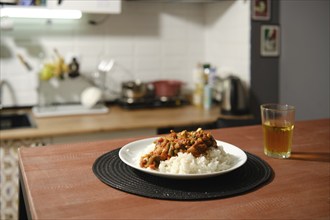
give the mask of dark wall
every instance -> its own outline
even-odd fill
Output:
[[[280,102],[296,106],[296,120],[307,120],[325,118],[330,118],[330,67],[329,63],[330,57],[330,0],[309,1],[303,0],[295,0],[293,1],[281,0],[280,9],[280,20],[282,33],[282,37],[280,63]]]
[[[270,20],[264,21],[259,21],[251,20],[251,86],[250,95],[251,113],[255,115],[255,117],[260,117],[260,111],[259,106],[263,103],[275,102],[279,102],[279,57],[262,57],[260,54],[260,31],[261,25],[275,24],[278,25],[279,23],[279,9],[280,1],[271,1],[271,16]]]

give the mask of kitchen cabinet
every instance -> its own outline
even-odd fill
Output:
[[[47,0],[46,2],[41,4],[42,5],[5,5],[1,6],[4,8],[19,9],[23,9],[25,10],[30,8],[37,9],[48,9],[79,10],[84,13],[107,14],[117,14],[121,13],[121,0],[61,0],[63,1],[55,0]]]
[[[165,0],[162,2],[171,3],[210,3],[220,1],[218,0]],[[144,2],[149,0],[126,0],[129,1],[133,1]]]
[[[52,9],[73,9],[80,10],[84,13],[104,13],[119,14],[121,11],[121,0],[62,0],[60,4],[59,2],[61,1],[57,0],[48,0],[47,3],[47,8]]]

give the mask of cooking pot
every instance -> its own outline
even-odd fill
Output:
[[[134,80],[136,81],[131,81],[123,82],[122,85],[122,91],[121,89],[122,96],[123,98],[127,98],[138,99],[143,98],[149,95],[152,89],[149,83],[144,83],[138,80]]]
[[[240,115],[248,113],[248,94],[241,81],[238,77],[230,75],[222,81],[223,90],[221,108],[221,112],[222,114],[233,115]]]
[[[154,81],[152,84],[154,85],[155,95],[158,97],[176,97],[180,95],[181,89],[181,88],[183,84],[181,81],[173,80],[157,80],[159,81]]]

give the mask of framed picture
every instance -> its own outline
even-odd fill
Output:
[[[269,20],[271,16],[271,0],[253,0],[251,1],[252,7],[252,19],[255,20]]]
[[[270,57],[279,56],[280,52],[280,27],[277,25],[262,25],[261,27],[260,34],[261,32],[260,41],[261,56],[268,56]]]

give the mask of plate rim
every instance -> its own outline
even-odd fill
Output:
[[[130,149],[131,146],[139,143],[140,142],[149,142],[149,140],[151,145],[153,143],[152,142],[161,137],[149,137],[151,138],[146,138],[133,141],[128,143],[121,147],[118,153],[121,161],[132,168],[152,175],[157,176],[169,178],[182,179],[191,179],[204,178],[216,176],[225,174],[233,171],[237,169],[246,163],[247,159],[247,155],[246,154],[243,150],[236,146],[230,143],[222,141],[216,139],[217,143],[222,145],[225,151],[225,148],[229,148],[234,149],[234,150],[239,152],[239,161],[234,165],[228,169],[216,172],[211,173],[193,174],[175,174],[165,173],[140,167],[126,160],[124,156],[125,150]],[[141,148],[140,152],[143,150]]]

